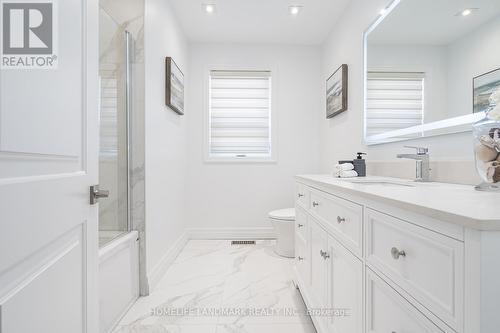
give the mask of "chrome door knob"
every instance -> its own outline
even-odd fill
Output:
[[[304,194],[300,193],[298,193],[298,198],[304,197]]]
[[[303,224],[298,224],[298,228],[300,228],[304,226]]]
[[[395,247],[394,246],[391,250],[391,254],[394,259],[397,260],[398,260],[400,256],[405,257],[406,255],[406,254],[404,250],[400,250]]]
[[[315,201],[314,200],[312,204],[313,206],[314,207],[319,206],[319,203]]]
[[[342,217],[338,216],[337,217],[337,223],[340,224],[346,221],[346,219]]]
[[[301,261],[305,260],[304,259],[303,257],[298,256],[298,260]]]

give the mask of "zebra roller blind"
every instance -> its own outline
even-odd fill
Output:
[[[209,139],[208,150],[209,158],[233,159],[260,158],[271,158],[271,71],[210,71],[209,88]]]
[[[423,124],[424,118],[424,87],[425,73],[417,72],[393,72],[369,71],[367,81],[367,112],[366,116],[367,128],[367,137]],[[422,133],[416,133],[403,136],[409,138],[420,137]]]

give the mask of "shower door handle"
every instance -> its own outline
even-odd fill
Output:
[[[103,190],[99,188],[99,185],[92,185],[94,186],[90,186],[90,204],[93,205],[97,203],[99,198],[105,198],[109,197],[109,191],[107,190]]]

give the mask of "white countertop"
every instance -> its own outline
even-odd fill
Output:
[[[330,188],[389,204],[394,204],[401,208],[444,221],[481,230],[500,230],[500,193],[476,191],[473,186],[433,182],[427,183],[419,183],[409,180],[395,178],[379,177],[372,176],[343,179],[335,178],[330,175],[299,175],[295,178],[300,182],[312,186],[316,185],[325,188]],[[386,184],[368,184],[354,183],[363,181],[374,182],[390,182],[411,185],[411,187]]]

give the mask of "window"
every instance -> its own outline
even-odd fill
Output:
[[[111,68],[101,69],[100,72],[100,123],[99,127],[100,133],[100,154],[101,158],[116,158],[118,151],[118,137],[117,133],[118,129],[118,115],[117,111],[118,103],[118,93],[116,71],[113,66],[107,66]]]
[[[379,72],[369,71],[367,81],[367,114],[366,125],[368,137],[379,134],[423,124],[424,118],[424,73],[418,72]],[[422,133],[414,133],[403,137],[410,138],[420,137]]]
[[[242,71],[212,70],[209,76],[209,115],[208,160],[225,160],[229,161],[240,160],[272,160],[271,123],[271,71]]]

